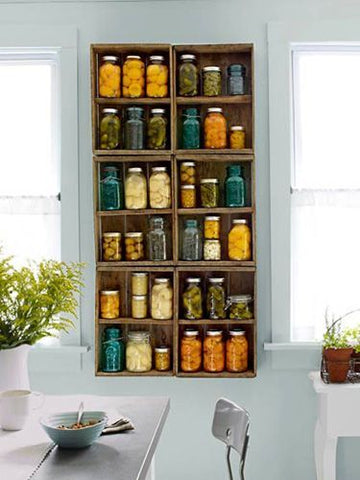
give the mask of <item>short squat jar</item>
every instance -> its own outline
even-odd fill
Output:
[[[181,207],[184,208],[195,208],[196,206],[196,190],[195,185],[181,185],[180,190],[180,199]]]
[[[197,261],[201,260],[202,256],[202,238],[200,230],[198,226],[197,220],[189,219],[185,221],[184,229],[182,235],[182,247],[181,254],[182,260],[191,261]]]
[[[124,343],[122,339],[122,333],[120,328],[109,327],[105,329],[102,344],[101,367],[102,372],[116,372],[123,371],[125,367],[125,347]]]
[[[100,292],[100,317],[104,319],[112,319],[119,318],[120,314],[120,294],[119,290],[104,290]]]
[[[204,241],[204,250],[203,257],[205,261],[216,261],[221,260],[221,247],[220,240],[216,240],[206,239]]]
[[[147,307],[148,303],[147,299],[147,295],[133,295],[131,299],[131,303],[132,317],[136,319],[143,319],[147,317]]]
[[[202,71],[202,77],[203,95],[208,97],[217,96],[221,95],[222,91],[222,80],[221,71],[220,67],[216,66],[205,66]]]
[[[228,66],[227,71],[227,89],[228,95],[244,95],[246,90],[245,80],[246,72],[246,67],[242,64],[233,64]]]
[[[104,232],[102,239],[102,260],[106,262],[120,261],[122,257],[121,238],[121,232]]]
[[[180,56],[179,79],[178,91],[180,96],[193,96],[198,95],[198,86],[199,80],[198,69],[196,63],[196,59],[195,55],[191,54],[184,54]]]
[[[200,180],[200,184],[201,202],[201,206],[205,208],[211,208],[215,207],[215,208],[219,206],[219,180],[216,178],[205,178]]]
[[[197,108],[187,108],[183,111],[182,122],[182,149],[200,149],[200,118],[199,113]]]
[[[125,234],[125,257],[127,261],[138,261],[144,259],[144,241],[142,232],[129,232]]]
[[[170,347],[165,346],[155,347],[155,368],[156,370],[161,372],[165,371],[169,371],[171,366],[171,354]]]
[[[121,133],[121,126],[119,114],[117,109],[113,108],[104,108],[102,111],[102,118],[100,124],[100,149],[105,150],[113,150],[119,147],[120,143]]]
[[[126,120],[124,130],[124,148],[127,150],[141,150],[145,148],[145,128],[144,113],[144,109],[140,107],[129,107],[126,111]]]
[[[132,272],[131,277],[131,289],[132,295],[138,296],[142,296],[147,295],[148,291],[148,277],[149,277],[148,273],[144,272]]]
[[[245,141],[246,137],[245,132],[245,127],[240,125],[236,126],[232,126],[230,129],[230,148],[233,149],[244,149],[245,147]]]

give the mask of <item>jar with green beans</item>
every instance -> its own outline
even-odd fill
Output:
[[[215,178],[207,178],[200,181],[201,205],[202,207],[206,208],[219,207],[219,180]]]
[[[222,91],[222,80],[221,71],[220,67],[216,66],[207,66],[202,69],[202,74],[203,96],[217,96],[221,95]]]

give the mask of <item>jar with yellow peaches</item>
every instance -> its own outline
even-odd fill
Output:
[[[163,98],[168,96],[168,66],[164,62],[164,57],[161,55],[153,55],[149,57],[149,63],[146,70],[146,93],[147,97],[154,98]]]
[[[123,83],[122,87],[123,91],[123,96],[126,98],[137,98],[144,97],[145,91],[145,65],[143,61],[140,56],[136,55],[128,55],[124,63],[123,68]]]
[[[251,232],[250,228],[246,219],[234,219],[232,222],[233,226],[228,235],[228,254],[229,260],[244,261],[251,260]]]
[[[157,167],[152,167],[152,172],[149,181],[149,196],[150,208],[155,209],[167,209],[171,207],[171,184],[170,177],[167,171],[166,167],[159,166]]]
[[[248,368],[248,342],[246,336],[246,332],[240,328],[238,329],[231,329],[229,332],[229,336],[226,343],[226,370],[229,372],[245,372]]]
[[[155,348],[155,369],[158,371],[169,371],[171,366],[171,354],[170,347],[164,346],[160,346]]]
[[[112,319],[119,318],[120,314],[120,294],[118,290],[101,290],[100,293],[100,317],[106,319]]]
[[[148,291],[148,273],[144,272],[132,272],[131,277],[131,289],[132,295],[139,296],[147,295]]]
[[[125,181],[125,205],[126,209],[147,209],[147,184],[145,176],[141,167],[132,167],[128,169],[127,175]]]
[[[195,162],[182,162],[180,168],[180,177],[181,185],[195,185],[196,181],[196,167]]]
[[[196,206],[196,192],[195,185],[181,185],[180,198],[181,207],[184,208],[195,208]]]
[[[106,262],[109,261],[120,261],[122,256],[121,241],[121,233],[117,232],[107,232],[103,234],[102,243],[102,260]]]
[[[185,372],[196,372],[201,369],[202,361],[202,342],[199,333],[197,329],[190,328],[186,328],[183,333],[181,341],[180,352],[180,358],[181,370]]]
[[[223,339],[222,331],[217,329],[209,329],[206,333],[203,345],[203,365],[204,371],[213,373],[222,372],[225,368],[225,343]]]
[[[144,259],[144,247],[143,232],[129,232],[125,234],[125,257],[127,261],[138,261]]]
[[[117,98],[121,96],[120,85],[121,87],[121,69],[119,63],[119,58],[116,56],[110,55],[106,55],[101,58],[99,70],[99,76],[98,81],[99,93],[100,97],[111,98]]]
[[[232,126],[230,129],[230,148],[233,149],[244,149],[245,147],[245,128],[242,126]]]
[[[206,216],[204,222],[204,238],[207,239],[214,239],[219,240],[220,238],[220,216]]]
[[[223,114],[222,108],[218,107],[211,107],[207,109],[207,113],[204,124],[204,145],[206,149],[225,149],[227,145],[227,127],[226,120]]]

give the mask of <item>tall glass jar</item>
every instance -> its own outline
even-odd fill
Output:
[[[140,296],[147,295],[148,291],[148,277],[149,277],[148,273],[144,272],[132,272],[131,277],[131,289],[132,295]]]
[[[228,235],[228,254],[229,260],[244,261],[251,260],[251,231],[249,227],[246,219],[233,219],[233,226]]]
[[[164,57],[161,55],[153,55],[149,57],[149,63],[146,70],[146,91],[147,97],[156,98],[163,98],[168,96],[168,66],[164,62]]]
[[[126,111],[126,116],[127,118],[125,122],[124,133],[124,148],[128,150],[141,150],[145,148],[145,133],[144,110],[142,107],[128,107]]]
[[[120,292],[117,290],[104,290],[100,292],[100,317],[106,319],[112,319],[119,318],[120,314]]]
[[[121,70],[118,57],[111,55],[106,55],[101,58],[101,63],[99,69],[99,75],[98,79],[99,93],[100,97],[113,98],[120,97],[121,75]]]
[[[125,234],[125,255],[126,261],[138,261],[144,259],[144,241],[142,232],[129,232]]]
[[[216,178],[205,178],[200,180],[201,205],[202,207],[207,208],[211,208],[215,207],[215,208],[219,206],[219,180]]]
[[[185,227],[182,234],[182,247],[181,254],[182,260],[192,261],[196,261],[201,260],[202,256],[202,239],[200,230],[198,226],[197,220],[189,219],[185,221]]]
[[[107,150],[113,150],[119,147],[120,142],[120,138],[121,126],[118,110],[114,108],[104,108],[102,111],[102,118],[100,124],[100,149]]]
[[[182,297],[183,309],[183,313],[184,319],[199,319],[203,318],[202,293],[200,284],[201,282],[200,278],[194,277],[190,277],[185,280],[187,285],[183,293]]]
[[[105,329],[102,344],[101,367],[102,372],[114,372],[123,371],[125,367],[125,347],[124,343],[122,339],[122,333],[120,328],[110,327]]]
[[[113,166],[105,166],[102,171],[102,178],[100,182],[100,210],[104,211],[117,210],[123,209],[123,194],[122,183],[118,175],[118,169]]]
[[[155,209],[167,209],[171,207],[171,184],[170,177],[167,171],[167,167],[163,167],[152,167],[152,172],[149,181],[149,198],[150,208]]]
[[[195,162],[182,162],[180,168],[180,177],[181,185],[195,185],[196,183],[196,167]]]
[[[240,328],[238,329],[231,329],[229,332],[229,336],[226,343],[226,370],[230,372],[245,372],[248,368],[248,342],[246,336],[246,332]]]
[[[244,95],[246,88],[245,83],[246,67],[241,64],[233,64],[228,66],[227,71],[227,91],[228,95]]]
[[[224,283],[224,278],[209,278],[209,285],[208,285],[206,301],[207,311],[208,318],[213,319],[226,319],[226,297]]]
[[[126,346],[126,369],[130,372],[146,372],[151,370],[152,366],[152,348],[150,342],[150,333],[145,331],[129,331],[128,334],[128,338]]]
[[[197,108],[187,108],[183,110],[182,121],[182,149],[200,149],[200,118],[199,113]]]
[[[125,181],[125,205],[126,209],[147,209],[147,185],[146,178],[141,167],[132,167],[128,169],[127,174]]]
[[[181,370],[185,372],[196,372],[201,369],[202,361],[202,342],[200,338],[199,331],[196,329],[186,328],[183,333],[181,341],[180,352],[180,362]]]
[[[222,108],[218,107],[209,107],[207,113],[204,124],[204,145],[206,149],[225,149],[227,145],[227,127],[226,120],[222,112]]]
[[[167,237],[167,233],[165,230],[165,223],[163,217],[151,217],[150,220],[150,229],[147,236],[148,259],[152,261],[164,261],[168,259],[169,243]]]
[[[239,165],[232,165],[227,168],[227,176],[225,182],[225,207],[241,207],[245,206],[245,182],[242,176],[242,167]]]
[[[220,67],[216,66],[207,66],[202,69],[202,76],[203,96],[217,96],[221,95],[222,91],[222,80],[221,71]]]
[[[244,149],[245,147],[245,137],[246,139],[245,131],[245,127],[240,125],[236,126],[232,126],[230,129],[230,148],[233,149]]]
[[[222,331],[217,329],[209,329],[206,333],[203,345],[203,363],[204,371],[213,373],[222,372],[225,368],[225,345],[222,334]]]
[[[135,98],[144,97],[145,91],[145,66],[140,56],[136,55],[128,55],[124,63],[123,68],[123,96],[126,98]]]
[[[179,78],[178,93],[181,96],[194,96],[198,94],[198,85],[199,81],[198,70],[196,63],[196,59],[195,55],[191,54],[184,54],[180,56]]]
[[[106,262],[120,261],[122,257],[121,238],[121,232],[104,232],[102,238],[102,260]]]
[[[154,150],[161,149],[165,149],[166,145],[167,122],[165,116],[165,109],[161,108],[152,108],[151,111],[151,115],[148,122],[147,129],[147,145],[149,149]]]
[[[155,278],[151,293],[151,316],[153,319],[164,320],[170,320],[173,316],[173,291],[170,280],[169,278]]]

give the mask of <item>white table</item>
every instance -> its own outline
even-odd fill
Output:
[[[75,396],[50,396],[45,398],[45,403],[41,410],[34,413],[30,421],[23,431],[15,432],[7,432],[0,429],[0,479],[25,480],[29,477],[51,443],[38,421],[39,417],[52,412],[71,411],[77,410],[80,401],[84,401],[86,410],[104,410],[118,413],[131,419],[135,426],[135,430],[118,434],[101,436],[98,441],[88,448],[76,450],[69,450],[56,448],[47,458],[34,477],[34,480],[68,480],[72,479],[83,480],[113,479],[120,480],[148,480],[154,478],[153,458],[169,409],[169,399],[162,397],[110,397],[79,395]]]
[[[360,437],[360,418],[357,413],[359,409],[360,401],[360,384],[325,384],[321,379],[319,372],[312,372],[309,377],[313,382],[313,386],[318,398],[318,416],[315,428],[314,449],[317,476],[317,480],[336,480],[336,453],[338,437]]]

